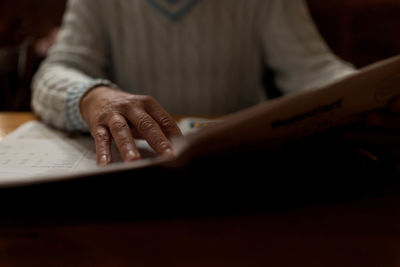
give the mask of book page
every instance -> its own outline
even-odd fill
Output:
[[[14,177],[25,175],[33,175],[45,173],[51,173],[55,174],[96,167],[96,159],[95,148],[90,136],[76,133],[73,134],[59,131],[48,127],[39,121],[29,121],[7,136],[0,143],[0,177]],[[113,159],[118,163],[121,159],[113,147]]]
[[[139,163],[151,164],[148,160],[154,159],[158,156],[145,140],[135,140],[136,145],[141,155],[142,159],[137,162],[124,164],[120,155],[114,143],[111,148],[113,161],[113,168],[97,166],[94,139],[88,134],[64,132],[47,126],[39,121],[29,121],[7,136],[0,143],[0,187],[2,183],[33,181],[39,177],[54,177],[80,173],[102,172],[117,168],[133,168],[143,166]],[[178,126],[180,127],[183,134],[192,133],[212,121],[206,119],[191,117],[182,119]]]

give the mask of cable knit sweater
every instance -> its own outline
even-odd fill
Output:
[[[62,29],[56,43],[34,77],[32,84],[33,93],[32,108],[45,122],[62,129],[75,130],[87,130],[87,125],[82,119],[79,108],[80,99],[88,90],[101,85],[109,85],[131,93],[152,95],[170,114],[204,115],[232,113],[258,103],[266,99],[262,81],[263,63],[273,70],[278,87],[285,93],[320,87],[356,71],[352,66],[336,57],[322,39],[312,21],[304,1],[300,0],[69,0],[63,20]]]

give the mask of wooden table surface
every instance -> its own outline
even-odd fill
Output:
[[[0,112],[0,141],[5,136],[14,130],[20,125],[29,120],[37,119],[36,116],[29,112]]]
[[[231,215],[196,218],[178,217],[174,218],[144,219],[126,222],[119,221],[34,223],[2,224],[0,228],[0,266],[292,266],[363,266],[400,266],[400,195],[395,190],[389,194],[380,196],[356,199],[346,202],[309,206],[272,212],[244,215]],[[0,113],[0,131],[3,136],[21,123],[35,117],[28,113]]]

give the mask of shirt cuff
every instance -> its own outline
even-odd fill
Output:
[[[82,97],[84,95],[90,90],[96,87],[101,86],[106,86],[114,88],[118,88],[116,85],[107,80],[101,79],[96,79],[86,83],[81,83],[75,86],[70,87],[67,91],[66,106],[66,116],[67,128],[68,130],[89,132],[89,129],[85,121],[84,121],[80,112],[79,104]]]

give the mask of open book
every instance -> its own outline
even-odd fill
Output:
[[[55,131],[37,122],[24,125],[0,143],[0,186],[15,186],[53,181],[57,181],[120,171],[132,170],[146,167],[163,165],[168,168],[180,168],[193,158],[228,150],[234,151],[252,148],[266,149],[276,147],[286,142],[314,134],[330,128],[353,123],[358,120],[366,112],[386,107],[394,97],[400,95],[400,57],[394,57],[371,65],[354,74],[323,88],[296,93],[262,103],[256,106],[219,118],[215,121],[188,118],[181,121],[180,126],[185,134],[185,138],[179,139],[173,141],[176,157],[172,159],[155,155],[146,144],[137,145],[147,153],[147,157],[136,162],[128,163],[115,163],[106,167],[97,167],[95,163],[95,155],[93,143],[89,137],[75,137]],[[31,147],[31,156],[24,154],[24,158],[18,158],[18,150],[23,149],[16,144],[27,148]],[[33,151],[40,152],[46,145],[51,148],[39,157]],[[32,158],[38,159],[34,165],[30,162]],[[62,153],[71,153],[66,159]],[[6,161],[14,159],[13,164]],[[34,131],[35,127],[40,133]]]

